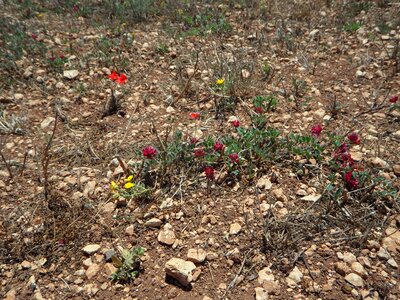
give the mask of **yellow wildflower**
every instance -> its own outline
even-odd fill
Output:
[[[131,182],[133,178],[133,175],[131,175],[129,176],[123,180],[126,182]]]
[[[219,86],[224,84],[225,81],[222,77],[221,79],[217,79],[216,84],[219,85]]]
[[[118,184],[114,181],[113,180],[110,184],[110,190],[114,191],[115,190],[118,188]]]
[[[125,189],[130,189],[135,185],[131,182],[127,182],[124,186]]]

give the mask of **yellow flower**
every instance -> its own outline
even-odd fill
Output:
[[[221,79],[217,79],[216,84],[219,85],[223,85],[225,81],[222,77]]]
[[[131,182],[127,182],[124,186],[125,189],[130,189],[135,185]]]
[[[131,175],[129,176],[123,180],[126,182],[131,182],[133,178],[133,175]]]
[[[115,190],[118,188],[118,184],[114,181],[113,180],[110,184],[110,190],[114,191]]]

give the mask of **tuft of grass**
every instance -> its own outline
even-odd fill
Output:
[[[361,22],[350,22],[343,25],[343,30],[347,32],[354,32],[358,30],[362,26]]]

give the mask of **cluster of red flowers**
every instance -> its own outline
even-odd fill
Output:
[[[314,125],[311,130],[312,135],[316,137],[319,137],[323,129],[322,125],[318,124],[316,125]]]
[[[230,123],[236,128],[240,126],[240,121],[238,120],[234,120]]]
[[[216,143],[215,141],[214,147],[213,147],[216,152],[224,153],[223,152],[225,148],[225,145],[219,141],[217,141]]]
[[[358,187],[359,183],[357,179],[354,177],[353,173],[354,172],[350,170],[344,174],[344,180],[346,185],[348,189],[352,190]]]
[[[150,159],[154,158],[157,154],[157,150],[153,147],[151,146],[149,146],[147,147],[142,150],[143,156],[149,159]]]
[[[256,113],[260,114],[264,112],[264,109],[260,106],[256,106],[254,110],[255,110]]]
[[[334,155],[335,159],[340,163],[340,168],[342,169],[346,169],[344,168],[351,169],[344,173],[343,179],[347,188],[351,190],[357,188],[359,184],[358,180],[354,177],[353,171],[355,171],[355,164],[353,159],[350,154],[348,146],[344,143],[341,145],[335,150]]]
[[[356,133],[352,133],[347,136],[347,137],[350,141],[351,142],[354,144],[358,144],[357,145],[361,143],[361,140],[358,134]]]
[[[201,148],[194,150],[194,157],[197,158],[204,158],[205,154],[205,151]]]
[[[115,71],[113,71],[109,76],[108,74],[108,78],[114,81],[119,84],[125,84],[127,80],[127,78],[125,74],[123,73],[122,72],[119,76],[118,73]]]
[[[204,167],[204,172],[207,179],[212,180],[214,179],[214,168],[211,166],[208,166]]]
[[[239,157],[237,153],[232,153],[234,154],[229,154],[228,156],[232,163],[239,163]]]
[[[395,96],[391,97],[389,101],[391,102],[389,103],[393,103],[393,104],[397,102],[398,100],[398,96],[397,95],[393,95]]]

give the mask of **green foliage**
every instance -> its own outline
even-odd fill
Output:
[[[271,95],[267,95],[269,96],[258,96],[253,99],[253,105],[258,108],[261,108],[263,112],[275,111],[276,108],[278,104],[278,99],[277,99]]]
[[[354,32],[358,30],[360,27],[361,29],[362,24],[359,22],[350,22],[345,24],[344,23],[343,30],[345,30],[347,32]]]
[[[145,249],[141,247],[137,247],[129,250],[127,249],[119,249],[119,256],[113,256],[112,259],[114,265],[118,269],[110,277],[111,281],[115,282],[124,283],[131,281],[138,276],[140,267],[140,257],[145,253]]]
[[[184,15],[181,17],[182,19],[184,31],[181,34],[182,37],[197,35],[218,34],[222,34],[230,32],[232,28],[228,21],[222,16],[217,14],[211,15],[213,14],[198,14],[193,16],[191,15]]]

